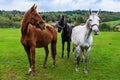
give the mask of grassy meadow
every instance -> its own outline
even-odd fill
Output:
[[[114,21],[104,22],[102,22],[108,24],[112,29],[115,25],[120,24],[120,20],[118,20]]]
[[[92,47],[89,58],[89,71],[88,75],[84,75],[83,72],[83,64],[81,61],[79,68],[80,68],[80,72],[75,72],[75,66],[73,63],[73,62],[75,55],[74,56],[71,52],[70,57],[70,58],[68,61],[66,51],[63,59],[61,57],[61,38],[60,34],[58,34],[57,49],[56,63],[57,63],[55,68],[52,68],[52,60],[51,55],[49,52],[49,57],[47,63],[47,68],[45,69],[41,67],[41,65],[43,62],[45,54],[44,53],[44,49],[42,48],[36,49],[36,75],[32,77],[28,76],[27,73],[29,66],[27,56],[20,42],[20,29],[14,29],[11,28],[7,29],[0,29],[0,80],[119,80],[120,78],[120,32],[100,32],[100,34],[96,36],[92,36],[94,37],[94,39]]]

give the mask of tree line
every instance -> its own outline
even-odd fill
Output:
[[[59,20],[62,15],[64,15],[66,20],[68,23],[68,24],[73,26],[78,25],[81,23],[84,23],[88,17],[89,15],[89,11],[87,10],[76,10],[72,11],[63,11],[59,12],[61,11],[55,12],[39,12],[39,13],[42,17],[46,23],[55,23]],[[0,28],[19,28],[20,26],[20,22],[24,13],[24,12],[14,10],[12,11],[8,11],[0,10]],[[106,22],[111,21],[120,20],[120,12],[115,12],[101,11],[101,17],[100,15],[101,21],[102,22]],[[98,11],[93,11],[96,12]]]

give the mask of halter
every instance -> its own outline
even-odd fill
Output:
[[[39,22],[38,24],[40,25],[38,26],[46,27],[44,24],[44,22],[40,22],[33,18],[31,15],[30,20],[30,25],[33,19],[35,23],[36,22],[34,25],[38,28],[39,28],[37,25],[37,21],[38,23]]]
[[[94,25],[91,25],[91,27],[95,26],[100,27],[96,24],[92,24]]]
[[[30,18],[30,23],[31,23],[33,19],[36,23],[37,20],[31,17]]]
[[[57,25],[62,29],[66,28],[65,27],[65,24],[63,27],[58,24]]]

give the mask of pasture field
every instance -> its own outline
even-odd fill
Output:
[[[104,22],[103,23],[109,24],[109,25],[112,29],[116,24],[120,24],[120,20],[118,20],[114,21]]]
[[[83,74],[83,64],[81,61],[79,68],[80,68],[80,72],[75,72],[75,66],[73,63],[73,62],[75,55],[71,52],[69,61],[67,58],[66,50],[65,53],[63,60],[61,57],[61,38],[60,34],[58,34],[57,49],[57,55],[56,57],[57,63],[55,68],[52,68],[52,60],[51,55],[49,52],[49,57],[47,63],[47,68],[45,69],[41,67],[41,65],[43,62],[45,54],[44,55],[44,50],[43,48],[39,49],[36,49],[36,75],[32,77],[28,76],[27,73],[29,66],[27,56],[20,42],[20,29],[0,29],[0,80],[120,80],[120,32],[99,32],[101,33],[97,36],[93,36],[94,38],[93,44],[92,47],[89,58],[89,64],[88,69],[89,67],[89,73],[86,75]]]

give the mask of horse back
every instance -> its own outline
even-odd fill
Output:
[[[38,37],[37,35],[37,42],[36,40],[37,47],[41,47],[46,46],[50,43],[53,42],[57,42],[57,32],[54,28],[53,26],[46,24],[45,27],[46,25],[46,29],[44,30],[38,31],[37,29],[37,33]]]

